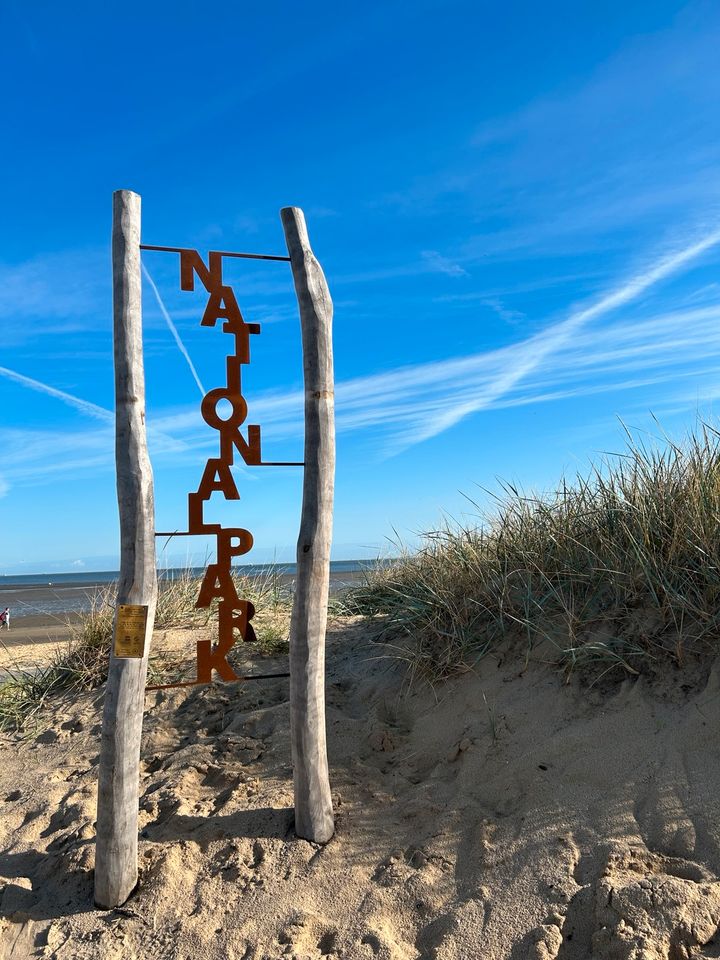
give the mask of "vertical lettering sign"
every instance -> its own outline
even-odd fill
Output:
[[[210,295],[200,325],[213,328],[222,320],[222,332],[232,337],[233,351],[226,359],[226,384],[209,391],[201,402],[201,414],[206,423],[218,432],[218,456],[208,458],[197,490],[188,495],[188,535],[216,535],[216,561],[207,566],[195,607],[205,608],[218,599],[218,641],[214,646],[210,640],[198,640],[197,645],[197,684],[210,683],[213,670],[227,683],[239,679],[226,658],[238,635],[245,642],[256,641],[252,621],[255,611],[253,603],[239,597],[232,575],[232,560],[248,553],[253,545],[253,537],[247,529],[240,527],[225,528],[219,524],[205,523],[204,506],[215,491],[222,493],[226,500],[239,500],[240,496],[230,468],[237,453],[248,466],[301,466],[301,463],[263,461],[261,451],[261,427],[250,423],[244,436],[242,429],[248,414],[247,404],[242,394],[242,366],[250,363],[250,337],[260,333],[260,324],[245,322],[232,287],[223,283],[222,262],[224,256],[244,256],[261,259],[286,260],[290,258],[210,252],[206,266],[197,250],[142,245],[142,249],[169,250],[180,254],[180,288],[185,291],[194,291],[196,276]]]

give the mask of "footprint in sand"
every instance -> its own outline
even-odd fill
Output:
[[[367,946],[371,949],[374,956],[379,955],[382,949],[382,943],[379,937],[375,933],[369,932],[362,936],[360,943]]]
[[[51,816],[49,824],[40,834],[41,837],[45,838],[66,828],[72,824],[76,824],[81,817],[82,813],[82,805],[75,803],[68,803],[66,802]]]
[[[634,813],[641,835],[648,849],[661,855],[685,857],[692,857],[695,852],[697,839],[694,825],[688,816],[684,806],[676,793],[661,793],[656,786],[636,803]]]
[[[337,955],[338,945],[338,933],[334,928],[326,924],[320,917],[307,913],[297,913],[284,926],[278,937],[278,941],[281,946],[292,949],[293,953],[301,956],[318,957],[333,957]]]
[[[666,960],[720,955],[720,883],[700,864],[683,858],[662,856],[645,850],[616,849],[606,856],[604,865],[594,869],[592,879],[582,864],[595,858],[590,856],[581,858],[577,870],[586,874],[578,879],[586,881],[561,914],[538,926],[527,938],[527,960],[586,960],[590,955],[596,960]]]
[[[259,888],[265,885],[267,875],[273,873],[273,867],[267,863],[269,844],[260,840],[251,841],[245,838],[239,838],[225,845],[214,858],[211,875],[218,876],[225,882],[231,882],[244,891],[254,888]]]

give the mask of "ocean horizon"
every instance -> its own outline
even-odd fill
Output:
[[[94,595],[101,589],[117,582],[119,570],[95,571],[82,570],[62,573],[14,574],[0,575],[0,607],[9,606],[13,617],[75,613],[84,613],[91,609]],[[365,571],[389,564],[391,560],[337,560],[330,563],[330,591],[337,592]],[[286,579],[292,579],[296,572],[296,562],[234,565],[233,572],[248,576],[263,576],[274,574]],[[189,573],[198,578],[204,575],[206,567],[175,567],[158,569],[160,582],[176,579]]]
[[[0,574],[0,591],[6,587],[28,586],[81,585],[105,584],[115,582],[119,576],[119,570],[90,571],[85,570],[28,574]],[[296,572],[296,562],[279,563],[233,564],[233,571],[247,575],[256,575],[275,572],[280,574],[291,575]],[[341,573],[357,573],[393,561],[376,560],[331,560],[330,565],[331,576]],[[158,568],[158,579],[175,579],[188,573],[200,577],[205,573],[206,565],[197,567],[178,567]]]

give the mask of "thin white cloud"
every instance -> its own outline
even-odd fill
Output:
[[[527,342],[468,356],[397,368],[381,373],[336,383],[336,421],[339,434],[373,430],[383,434],[404,437],[453,408],[483,402],[485,409],[500,409],[658,385],[705,374],[697,362],[700,355],[705,366],[720,361],[720,303],[711,306],[630,320],[621,317],[611,324],[581,330],[564,342],[556,353],[546,355],[536,367],[504,394],[489,402],[488,395],[500,375],[526,354]],[[302,438],[303,427],[303,391],[296,390],[249,396],[250,422],[261,423],[264,436],[277,440]],[[195,410],[181,412],[156,420],[156,427],[184,435],[190,446],[199,448],[208,443],[207,431]]]
[[[503,321],[510,324],[516,324],[525,318],[525,314],[519,311],[506,307],[498,297],[482,299],[482,304],[490,309]]]
[[[93,429],[71,430],[3,429],[1,436],[3,451],[3,474],[13,486],[51,482],[56,474],[71,474],[88,475],[88,471],[109,467],[113,464],[114,446],[112,426],[108,425]]]
[[[720,242],[720,227],[710,232],[699,240],[661,259],[590,306],[573,313],[565,320],[530,338],[514,350],[515,358],[480,394],[463,403],[458,403],[443,411],[399,442],[398,449],[403,449],[430,438],[452,427],[470,414],[486,407],[507,393],[550,355],[558,351],[575,333],[589,322],[605,315],[628,303],[658,283],[672,275]]]
[[[187,362],[189,368],[203,398],[207,392],[201,382],[195,367],[175,325],[172,320],[167,310],[156,285],[143,261],[142,266],[142,270],[153,291],[163,316],[173,336],[180,351]]]
[[[92,470],[94,476],[102,471],[113,471],[115,460],[114,430],[111,423],[94,428],[63,430],[57,428],[50,430],[7,428],[0,431],[0,439],[3,449],[3,478],[13,485],[50,483],[55,475],[78,475],[87,477]],[[186,442],[169,436],[150,423],[147,427],[152,458],[158,460],[171,456],[174,460],[191,449]]]
[[[486,399],[484,409],[501,409],[568,400],[579,397],[643,389],[643,409],[660,407],[667,394],[665,386],[693,378],[706,400],[720,359],[720,304],[627,321],[622,315],[612,323],[579,331],[505,394],[487,403],[487,390],[505,368],[514,362],[516,351],[525,349],[524,343],[474,355],[398,368],[379,374],[342,381],[336,385],[336,420],[339,435],[363,432],[390,438],[391,451],[397,448],[397,438],[442,415],[448,406],[472,404],[479,397]],[[3,433],[4,469],[9,482],[46,482],[59,473],[87,472],[88,464],[99,470],[112,468],[112,433],[109,428],[71,433],[7,431]],[[177,458],[178,454],[194,459],[198,451],[215,447],[217,437],[202,421],[196,408],[153,419],[149,426],[153,459]],[[286,441],[297,443],[303,435],[303,391],[293,390],[248,397],[250,408],[249,422],[261,423],[264,437],[276,444]],[[183,442],[163,443],[166,430],[183,437]],[[67,450],[73,450],[74,459],[67,459]]]
[[[38,471],[37,464],[42,464],[41,473],[46,474],[59,471],[72,471],[78,466],[84,468],[109,465],[113,462],[114,448],[111,429],[115,423],[115,413],[88,401],[7,368],[0,366],[0,376],[27,388],[56,399],[103,424],[101,429],[64,433],[57,430],[46,432],[30,430],[4,431],[3,437],[13,437],[17,442],[15,451],[4,450],[4,462],[7,466],[7,476],[14,478],[31,479]],[[148,423],[148,435],[156,453],[178,453],[187,449],[186,443],[160,430],[153,424]],[[70,459],[67,451],[79,452],[84,451],[83,457]],[[12,464],[16,465],[16,469],[10,469]]]
[[[423,221],[453,215],[467,224],[477,224],[479,234],[445,252],[464,268],[493,259],[520,263],[515,275],[526,275],[530,257],[546,263],[548,258],[566,256],[574,268],[586,262],[601,270],[629,252],[641,236],[662,235],[680,216],[716,216],[720,205],[720,115],[717,110],[720,80],[716,65],[720,6],[692,2],[660,29],[627,35],[606,59],[589,62],[566,84],[547,89],[531,86],[512,113],[494,117],[485,109],[477,110],[477,135],[466,150],[455,151],[445,166],[418,163],[416,176],[396,183],[395,194],[384,201],[414,217],[422,209]]]
[[[60,400],[64,403],[96,419],[106,422],[114,422],[114,413],[93,403],[74,396],[42,382],[11,370],[5,367],[0,367],[0,376],[22,385],[37,392],[45,394]]]
[[[432,272],[438,272],[449,276],[458,277],[468,276],[467,271],[459,264],[442,255],[438,251],[432,250],[424,250],[421,254],[424,261]]]
[[[16,264],[0,263],[0,322],[7,321],[7,325],[3,324],[3,335],[5,339],[13,335],[26,339],[38,334],[37,326],[47,325],[47,318],[72,320],[79,328],[78,318],[82,317],[83,330],[96,329],[110,310],[107,292],[110,276],[106,252],[96,249],[87,249],[41,254],[32,259]],[[20,317],[30,322],[17,324]]]
[[[401,367],[336,383],[336,415],[338,432],[345,435],[365,431],[385,440],[391,454],[439,433],[476,411],[524,406],[604,393],[643,389],[643,404],[660,404],[668,397],[668,385],[696,378],[703,398],[712,381],[711,373],[720,361],[720,302],[699,304],[652,315],[647,304],[636,308],[634,316],[622,309],[660,282],[678,272],[720,242],[720,228],[653,263],[591,305],[574,311],[564,320],[523,341],[494,350]],[[3,471],[7,482],[41,482],[40,473],[86,469],[88,464],[111,467],[111,412],[102,410],[103,428],[61,435],[56,433],[3,435],[4,460]],[[153,457],[191,456],[217,442],[215,432],[207,429],[195,407],[152,418],[149,427]],[[248,396],[250,423],[260,423],[267,440],[298,442],[303,433],[303,390],[295,389]],[[32,380],[34,388],[58,397],[62,393]],[[85,410],[85,402],[62,394],[61,398]],[[27,385],[29,379],[10,371],[11,378]]]

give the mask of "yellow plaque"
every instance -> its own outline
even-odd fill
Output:
[[[146,605],[126,605],[118,605],[114,643],[114,656],[121,658],[142,658],[144,653],[145,638],[148,608]]]

